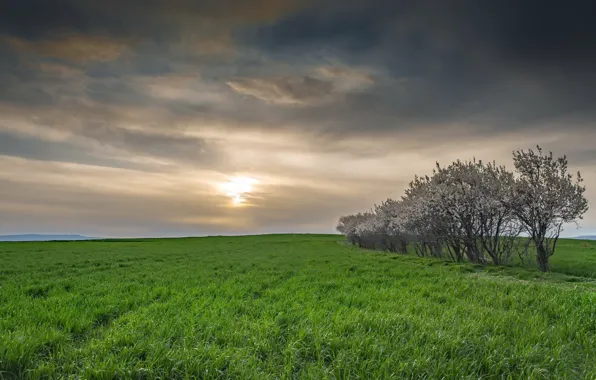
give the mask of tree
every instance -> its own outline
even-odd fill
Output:
[[[376,205],[374,210],[377,221],[377,227],[382,238],[383,249],[392,252],[407,253],[407,236],[402,226],[402,215],[403,206],[401,201],[390,199],[388,199],[380,205]]]
[[[355,229],[355,233],[358,238],[358,243],[361,248],[372,249],[381,248],[376,217],[374,213],[369,211],[358,215],[360,215],[359,221]]]
[[[474,160],[463,162],[458,160],[443,169],[437,162],[433,177],[435,183],[437,203],[435,207],[436,215],[442,217],[446,224],[443,230],[443,239],[448,241],[454,252],[460,257],[462,250],[471,262],[481,263],[485,262],[485,256],[481,248],[480,241],[482,231],[479,218],[481,204],[479,200],[483,195],[481,186],[483,175],[483,162]]]
[[[480,160],[474,159],[470,161],[456,161],[446,167],[441,167],[438,162],[431,178],[430,194],[434,204],[432,208],[434,217],[439,223],[435,233],[447,248],[450,258],[461,262],[464,256],[471,262],[486,263],[489,259],[496,265],[508,264],[516,245],[519,228],[511,210],[510,188],[513,181],[513,175],[504,168],[493,163],[486,164]]]
[[[443,215],[438,212],[437,207],[439,203],[437,199],[437,187],[433,177],[426,176],[422,177],[415,176],[414,180],[411,181],[402,198],[401,225],[406,234],[410,239],[417,255],[422,256],[430,255],[439,258],[443,258],[443,246],[445,234],[445,229],[448,224]]]
[[[493,162],[481,167],[483,173],[480,177],[478,197],[477,201],[479,214],[478,219],[480,226],[480,241],[482,247],[495,265],[505,265],[510,264],[513,254],[519,247],[521,243],[519,238],[522,228],[513,211],[513,204],[515,197],[511,190],[515,183],[514,175],[502,166],[498,166]]]
[[[546,155],[538,145],[537,150],[519,151],[513,152],[514,165],[518,176],[512,189],[515,201],[512,205],[514,214],[522,224],[536,248],[536,258],[539,268],[543,271],[549,271],[549,258],[554,254],[556,245],[564,223],[578,222],[588,209],[588,203],[584,196],[585,188],[582,184],[583,180],[579,171],[576,177],[567,172],[568,162],[566,156],[554,159],[552,151]]]
[[[514,152],[513,156],[517,175],[494,163],[485,164],[481,161],[456,161],[444,168],[437,164],[431,176],[415,176],[400,200],[388,199],[368,212],[341,217],[337,228],[354,244],[366,248],[406,252],[409,244],[417,255],[480,263],[491,262],[496,265],[509,265],[515,251],[527,257],[529,245],[535,245],[537,263],[542,271],[549,270],[549,257],[554,254],[558,238],[565,223],[576,222],[588,210],[588,204],[583,195],[585,191],[580,173],[575,177],[567,172],[567,160],[565,156],[555,159],[552,153],[545,155],[539,146],[536,152],[531,150]],[[531,237],[524,246],[519,236],[523,230]]]
[[[358,243],[358,238],[356,234],[356,228],[363,217],[361,213],[358,214],[343,216],[340,218],[338,224],[336,228],[338,232],[339,232],[346,236],[351,243],[355,245]]]

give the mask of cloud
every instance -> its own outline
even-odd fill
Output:
[[[82,136],[95,140],[97,143],[125,151],[129,153],[157,158],[173,159],[177,161],[182,161],[201,166],[209,165],[214,166],[218,157],[218,153],[214,142],[208,142],[203,139],[194,137],[181,135],[150,132],[151,131],[135,130],[115,127],[104,124],[93,124],[81,131]]]
[[[315,69],[316,73],[325,78],[327,78],[335,82],[335,88],[342,92],[346,92],[364,90],[374,85],[376,81],[374,74],[366,71],[354,68],[335,66],[323,66]]]
[[[40,40],[32,41],[16,38],[6,37],[5,40],[19,50],[27,52],[33,52],[43,56],[57,58],[82,63],[94,61],[110,61],[116,59],[126,51],[126,43],[116,41],[100,36],[87,36],[67,35],[62,37],[54,37],[49,40]]]
[[[591,145],[596,117],[596,25],[591,20],[595,2],[515,1],[431,0],[411,1],[177,0],[170,1],[12,0],[0,2],[0,175],[6,196],[0,210],[23,229],[33,225],[40,231],[54,227],[59,219],[66,230],[80,226],[107,234],[169,234],[177,231],[254,232],[306,229],[331,232],[338,214],[360,210],[388,196],[398,196],[414,174],[425,174],[435,162],[475,156],[510,164],[510,151],[540,144],[558,154],[569,153],[572,168],[582,168],[590,191],[595,156]],[[251,176],[261,181],[252,206],[241,212],[227,208],[228,199],[213,190],[214,184],[234,174]],[[596,217],[589,215],[585,223],[596,229]],[[48,190],[36,200],[39,188]],[[72,214],[74,206],[85,212]]]
[[[293,105],[323,105],[346,93],[361,91],[374,85],[375,80],[372,74],[354,69],[335,66],[322,66],[314,69],[312,75],[263,78],[239,78],[228,81],[228,85],[237,93],[251,96],[270,103]]]
[[[300,105],[309,105],[320,104],[330,100],[333,89],[332,83],[307,76],[302,77],[285,77],[268,79],[254,78],[244,78],[231,80],[227,83],[233,90],[240,94],[249,95],[268,102],[283,104]]]
[[[268,50],[304,51],[304,47],[314,48],[331,47],[352,52],[356,50],[366,53],[382,48],[393,54],[401,51],[410,55],[401,59],[414,60],[435,52],[467,49],[469,57],[486,55],[503,61],[536,63],[540,65],[587,65],[594,57],[589,52],[595,50],[596,28],[591,17],[596,8],[593,2],[585,0],[571,0],[563,5],[557,0],[538,1],[530,0],[523,1],[509,0],[479,3],[472,0],[430,0],[397,2],[386,0],[371,2],[359,1],[347,3],[337,0],[329,0],[308,7],[280,18],[274,22],[245,31],[244,37]]]
[[[0,155],[24,158],[34,160],[79,163],[90,165],[121,168],[134,168],[140,170],[143,166],[109,157],[102,157],[91,151],[82,147],[66,143],[66,142],[49,141],[28,136],[18,135],[0,131]]]
[[[138,102],[136,106],[102,105],[92,103],[86,106],[29,110],[17,107],[0,107],[2,114],[0,118],[0,134],[3,138],[0,150],[3,154],[47,160],[66,161],[106,165],[110,164],[120,167],[137,166],[147,166],[150,161],[154,170],[163,170],[163,165],[189,165],[195,167],[209,166],[215,169],[224,157],[219,141],[191,135],[173,125],[170,117],[147,111]],[[169,121],[169,130],[160,123]]]
[[[41,62],[39,65],[39,70],[43,73],[47,73],[51,75],[56,75],[62,79],[66,79],[76,77],[82,75],[82,71],[78,68],[63,64],[51,62]]]
[[[430,118],[442,122],[470,121],[480,128],[519,128],[557,118],[593,119],[595,115],[587,100],[596,97],[596,27],[590,17],[596,10],[593,2],[576,0],[562,4],[557,1],[507,1],[482,3],[467,0],[400,2],[382,0],[374,3],[327,1],[287,15],[272,23],[244,29],[236,35],[237,41],[254,46],[271,59],[294,61],[313,60],[330,56],[343,60],[350,65],[368,65],[386,72],[392,81],[390,86],[351,97],[344,113],[334,110],[329,114],[346,116],[336,124],[350,126],[349,120],[361,113],[387,116],[384,121],[370,126],[369,131],[402,128],[406,125],[427,124]]]
[[[104,60],[119,55],[122,48],[118,41],[123,42],[130,46],[147,40],[171,43],[182,41],[188,44],[193,40],[203,50],[220,51],[221,43],[226,41],[231,29],[237,25],[250,25],[275,19],[279,15],[303,6],[304,2],[292,0],[258,0],[254,1],[234,0],[215,1],[209,0],[196,1],[182,0],[141,2],[136,0],[128,1],[57,0],[50,3],[43,0],[7,0],[0,3],[0,35],[12,36],[21,42],[61,57],[79,60],[89,58],[89,54],[97,59]],[[215,44],[199,43],[207,39],[219,40],[219,46],[214,49]]]

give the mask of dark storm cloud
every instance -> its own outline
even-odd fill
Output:
[[[596,98],[596,24],[593,19],[596,12],[596,3],[592,1],[476,1],[468,0],[384,1],[371,2],[347,2],[331,1],[296,12],[267,25],[246,29],[236,35],[238,40],[257,46],[268,55],[277,59],[293,60],[300,56],[334,55],[354,64],[367,64],[388,70],[393,81],[387,86],[351,96],[337,109],[322,109],[303,115],[306,120],[324,119],[351,129],[350,120],[374,119],[379,123],[369,129],[405,128],[425,123],[466,122],[482,127],[521,128],[561,118],[592,119],[596,114],[590,100]]]
[[[354,2],[346,3],[335,1],[328,1],[315,4],[298,13],[291,14],[270,24],[239,32],[237,36],[242,39],[243,37],[255,41],[262,47],[268,50],[293,50],[303,48],[331,48],[353,51],[367,51],[381,44],[390,28],[391,15],[396,13],[399,2],[371,2],[369,6],[364,2]]]
[[[279,116],[265,116],[272,121],[255,120],[265,126],[289,122],[310,128],[325,119],[325,128],[347,131],[360,128],[368,119],[376,122],[369,130],[393,128],[400,122],[402,128],[432,120],[438,122],[451,121],[472,116],[489,121],[508,114],[512,107],[490,111],[500,102],[517,102],[516,97],[508,96],[507,92],[522,93],[518,88],[499,88],[505,99],[494,99],[495,84],[508,77],[509,71],[491,63],[488,54],[478,58],[478,47],[486,45],[495,52],[503,45],[494,37],[499,35],[500,23],[506,23],[506,6],[479,5],[471,1],[411,1],[393,2],[381,0],[374,2],[319,2],[303,11],[291,12],[265,26],[253,30],[252,37],[236,40],[240,48],[245,42],[254,43],[265,52],[283,51],[286,56],[299,56],[294,65],[302,61],[303,52],[329,48],[345,60],[389,69],[392,76],[409,80],[344,97],[338,104],[315,110],[294,110]],[[26,39],[54,39],[65,33],[93,36],[100,35],[127,42],[135,49],[133,53],[87,65],[86,74],[96,78],[120,78],[130,75],[163,75],[173,72],[171,45],[179,40],[192,19],[199,33],[204,33],[200,20],[216,21],[250,14],[246,9],[268,4],[264,0],[249,7],[247,3],[231,2],[227,8],[215,2],[190,2],[178,0],[168,6],[158,2],[125,2],[58,1],[49,6],[46,1],[7,1],[1,16],[4,33]],[[288,73],[276,75],[269,63],[244,57],[231,68],[217,76],[236,85],[236,90],[279,103],[314,103],[309,98],[325,98],[330,90],[326,82],[315,79],[296,84],[288,80]],[[89,95],[96,101],[130,104],[147,103],[147,98],[122,84],[89,84]],[[13,81],[14,91],[5,95],[15,100],[27,99],[38,104],[50,103],[53,99],[39,86],[31,88]],[[242,120],[251,118],[240,105],[228,108],[226,118]],[[523,121],[539,113],[531,105],[515,112],[512,119]],[[577,91],[556,88],[570,97],[583,99],[591,93],[576,96]],[[201,67],[206,74],[218,69],[215,64]],[[548,110],[568,109],[564,100]],[[251,73],[256,75],[236,79],[237,73]],[[215,110],[207,110],[214,118],[223,117]],[[246,28],[239,28],[237,33],[251,35]],[[275,78],[262,78],[268,72]],[[44,52],[56,50],[45,46]],[[570,101],[577,108],[582,103]],[[83,37],[76,45],[85,44]],[[112,92],[99,87],[112,87]],[[498,21],[491,21],[491,14]],[[479,102],[485,96],[486,102]]]
[[[194,117],[198,121],[238,123],[266,128],[283,128],[287,126],[330,135],[412,130],[419,128],[435,128],[446,123],[475,124],[477,133],[490,133],[498,130],[528,128],[548,122],[573,120],[588,121],[596,116],[590,100],[596,97],[596,73],[590,64],[594,59],[596,27],[589,17],[596,7],[593,2],[574,0],[564,4],[553,1],[475,1],[471,0],[333,1],[305,3],[299,8],[285,5],[289,1],[184,1],[164,2],[110,1],[100,2],[59,0],[49,5],[44,1],[3,1],[0,32],[29,41],[43,40],[45,45],[26,45],[44,54],[54,54],[75,60],[79,55],[97,57],[84,65],[85,74],[99,82],[88,83],[86,95],[95,101],[107,104],[166,107],[176,117]],[[192,104],[188,98],[170,102],[157,101],[122,79],[137,75],[166,76],[190,68],[200,71],[202,76],[254,99],[227,99],[225,105]],[[330,60],[341,61],[348,66],[366,66],[383,73],[375,85],[361,91],[331,97],[334,87],[328,78],[314,78],[311,69]],[[5,85],[1,100],[50,106],[56,100],[56,93],[51,93],[35,79],[22,79],[35,73],[13,65],[7,74],[0,74],[0,82]],[[232,31],[237,55],[232,62],[196,57],[184,37],[192,34],[203,42]],[[104,56],[87,48],[85,41],[112,53]],[[65,35],[79,36],[66,42],[59,39]],[[68,46],[78,47],[79,53],[68,53]],[[325,107],[282,107],[289,104]],[[121,81],[114,84],[100,81],[115,78]],[[257,54],[248,54],[246,49],[256,48]],[[14,47],[8,57],[15,61]]]
[[[323,4],[319,3],[302,11],[287,16],[267,25],[258,27],[249,34],[259,45],[270,50],[325,47],[347,50],[373,50],[378,47],[393,49],[394,53],[404,49],[406,53],[423,56],[431,48],[445,44],[448,50],[465,47],[472,48],[472,54],[484,49],[507,61],[529,62],[543,64],[587,64],[586,59],[595,59],[596,43],[596,25],[594,21],[596,3],[588,0],[556,1],[518,0],[488,1],[464,0],[408,0],[399,2],[384,0],[369,2],[360,1],[348,2],[329,0]],[[457,54],[466,54],[463,50]]]
[[[50,1],[40,0],[6,0],[0,6],[0,32],[26,39],[42,39],[66,33],[97,34],[115,37],[123,37],[149,35],[155,34],[155,38],[175,31],[173,24],[154,15],[160,9],[176,13],[175,8],[169,8],[159,7],[159,2],[148,2],[144,4],[134,1],[113,1],[65,0]]]
[[[77,1],[64,1],[52,2],[41,0],[31,0],[27,1],[13,0],[3,1],[0,7],[0,32],[5,34],[17,36],[25,38],[46,38],[48,33],[53,32],[60,28],[68,27],[85,32],[93,29],[98,24],[93,20],[98,16],[84,10]]]
[[[5,0],[0,5],[0,33],[28,39],[45,39],[52,36],[66,33],[93,34],[114,37],[148,37],[153,40],[171,42],[171,38],[193,31],[203,31],[209,23],[248,23],[271,19],[286,10],[296,8],[301,2],[290,0],[259,0],[255,1],[233,0],[172,0],[168,1],[154,0],[147,1],[127,0],[106,0],[102,1],[86,0]]]

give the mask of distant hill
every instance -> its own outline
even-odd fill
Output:
[[[0,241],[57,241],[55,240],[62,241],[85,240],[94,239],[94,238],[78,235],[53,235],[31,234],[22,234],[20,235],[8,235],[0,236]]]
[[[596,240],[596,235],[583,235],[585,236],[581,236],[575,237],[575,239],[584,240]]]

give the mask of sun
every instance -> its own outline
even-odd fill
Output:
[[[253,178],[244,176],[234,176],[229,179],[229,181],[220,185],[221,190],[228,196],[232,199],[232,205],[239,206],[245,203],[246,199],[245,195],[251,193],[253,190],[253,186],[259,183],[259,181]]]

